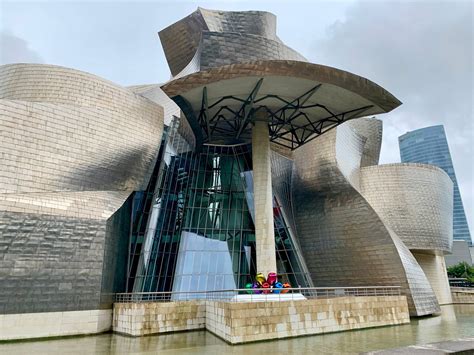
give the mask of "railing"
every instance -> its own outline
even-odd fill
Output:
[[[455,287],[470,288],[474,288],[474,283],[470,281],[466,278],[449,278],[449,283],[452,288]]]
[[[175,301],[200,300],[209,300],[235,302],[254,301],[274,301],[293,300],[340,297],[349,296],[396,296],[401,294],[401,290],[399,286],[371,286],[367,287],[344,287],[324,288],[320,287],[304,288],[268,289],[269,288],[249,289],[231,289],[211,291],[169,292],[151,292],[119,293],[115,294],[115,302],[122,303],[165,302]]]

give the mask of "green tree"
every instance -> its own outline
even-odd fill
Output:
[[[459,263],[451,266],[447,268],[447,272],[449,277],[458,278],[465,278],[469,280],[470,282],[474,282],[474,267],[470,265],[466,262],[461,262]]]

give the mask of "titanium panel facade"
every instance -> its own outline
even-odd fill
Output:
[[[146,186],[156,159],[163,129],[163,109],[149,100],[117,85],[87,73],[51,65],[22,64],[0,66],[0,153],[3,158],[0,163],[0,235],[1,254],[0,261],[0,314],[81,310],[110,308],[113,292],[124,290],[131,208],[130,193]]]
[[[463,205],[461,196],[454,169],[444,128],[442,125],[438,125],[415,130],[407,133],[399,137],[400,156],[402,163],[422,163],[436,166],[444,170],[449,176],[454,184],[453,207],[453,240],[465,240],[472,246],[472,241],[470,232]]]
[[[257,59],[291,59],[306,60],[301,55],[284,45],[276,35],[276,16],[270,13],[261,11],[242,11],[238,12],[216,11],[199,8],[195,12],[159,32],[160,39],[171,71],[173,76],[181,76],[211,67]]]
[[[363,195],[377,213],[400,238],[409,249],[442,254],[451,252],[452,246],[452,207],[453,185],[448,175],[438,167],[422,164],[391,164],[361,168],[361,191]]]
[[[360,164],[367,138],[357,133],[351,126],[358,123],[354,121],[350,124],[344,124],[295,151],[293,175],[294,207],[298,236],[305,260],[315,286],[325,286],[400,285],[407,296],[411,314],[417,316],[439,312],[439,306],[432,289],[425,275],[413,256],[396,234],[381,219],[360,192]]]

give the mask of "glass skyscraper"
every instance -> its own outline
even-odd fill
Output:
[[[399,143],[401,162],[422,163],[434,165],[439,167],[447,173],[453,182],[454,186],[453,235],[453,240],[465,240],[472,246],[472,241],[455,173],[444,128],[442,125],[437,125],[423,128],[409,132],[399,137]]]

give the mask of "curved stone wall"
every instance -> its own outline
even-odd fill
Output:
[[[453,185],[448,175],[441,169],[430,165],[405,163],[407,164],[391,164],[361,168],[361,192],[377,213],[400,238],[410,250],[429,251],[445,253],[450,252],[452,247],[452,205]]]

